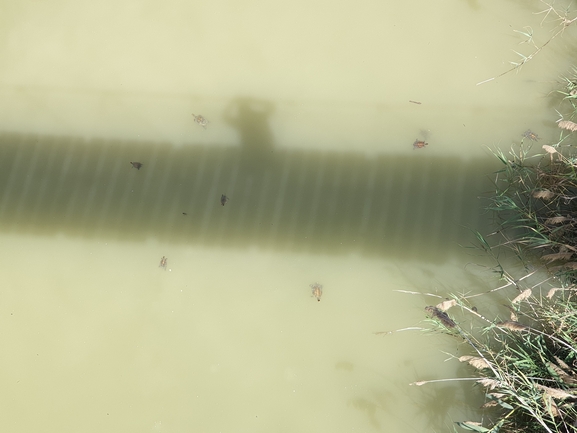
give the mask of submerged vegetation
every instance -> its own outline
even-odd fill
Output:
[[[425,307],[426,312],[442,331],[458,338],[468,346],[468,353],[457,358],[471,367],[471,377],[451,380],[469,380],[484,393],[485,401],[480,411],[480,420],[456,422],[460,429],[479,432],[577,432],[577,151],[577,69],[563,79],[555,93],[561,96],[559,112],[565,112],[557,122],[559,136],[555,143],[541,144],[546,141],[528,129],[507,153],[495,150],[494,154],[503,165],[494,178],[495,189],[491,194],[487,208],[495,217],[497,230],[489,235],[476,233],[478,246],[493,260],[489,268],[502,282],[500,286],[482,294],[455,295],[435,306]],[[529,60],[577,18],[568,19],[568,11],[560,12],[542,0],[549,7],[545,14],[556,16],[560,21],[560,29],[541,47],[534,44],[536,51],[511,70],[516,69]],[[482,299],[494,304],[507,304],[484,309],[482,315],[474,305]],[[414,385],[423,385],[430,382],[422,381]]]

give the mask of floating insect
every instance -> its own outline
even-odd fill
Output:
[[[419,148],[423,148],[428,145],[428,142],[423,141],[418,139],[417,138],[413,144],[413,148],[415,149]]]
[[[224,194],[222,194],[221,197],[220,202],[223,207],[229,200],[229,198]]]
[[[312,296],[314,297],[319,301],[321,300],[322,292],[322,285],[318,283],[313,283],[315,284],[311,284],[310,286],[312,290]]]
[[[165,271],[167,267],[167,258],[164,256],[163,256],[160,261],[159,267],[162,267]]]
[[[453,328],[457,325],[456,324],[445,312],[436,307],[432,306],[429,306],[425,307],[425,311],[430,314],[430,316],[435,318],[441,322],[445,327],[449,328]]]
[[[528,129],[522,135],[523,137],[535,142],[539,140],[540,138],[537,134]]]
[[[131,167],[138,169],[136,170],[140,170],[140,169],[143,165],[142,163],[138,162],[131,162],[129,163],[133,166]]]
[[[192,114],[193,117],[195,122],[202,126],[202,127],[206,129],[206,127],[208,124],[210,122],[201,115],[196,115]]]

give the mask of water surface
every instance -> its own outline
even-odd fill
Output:
[[[479,86],[475,85],[508,69],[523,38],[512,30],[533,26],[537,43],[546,42],[553,24],[537,15],[539,3],[503,2],[500,6],[449,0],[434,5],[427,2],[340,5],[324,2],[296,2],[282,6],[257,1],[169,2],[160,8],[152,2],[83,2],[19,3],[6,8],[0,32],[0,130],[0,232],[4,282],[0,307],[4,424],[12,432],[47,431],[267,432],[438,431],[451,428],[451,421],[476,418],[481,398],[468,382],[432,384],[422,389],[408,383],[471,374],[446,352],[460,355],[453,339],[411,331],[375,334],[424,324],[424,307],[441,299],[398,291],[446,293],[490,290],[494,281],[472,264],[485,261],[475,250],[463,248],[472,242],[471,230],[488,230],[489,219],[479,198],[491,190],[491,173],[499,168],[487,149],[518,143],[528,127],[540,134],[542,145],[556,139],[554,81],[568,68],[566,53],[574,41],[569,31],[520,70]],[[323,284],[321,302],[311,296],[310,283]],[[210,120],[206,128],[193,121],[192,112]],[[415,138],[428,140],[427,148],[412,150]],[[166,270],[158,266],[162,256],[169,258]],[[231,198],[223,207],[219,201],[222,193]],[[129,162],[142,162],[140,171]]]

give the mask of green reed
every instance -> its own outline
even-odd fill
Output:
[[[493,77],[477,83],[479,85],[487,83],[514,71],[518,72],[525,64],[532,60],[552,42],[556,38],[564,33],[566,29],[577,21],[574,11],[570,9],[571,3],[564,7],[556,5],[554,1],[544,0],[539,0],[543,8],[539,11],[534,13],[544,16],[541,25],[547,22],[557,23],[552,34],[540,45],[535,42],[533,29],[527,26],[522,30],[512,30],[524,38],[519,44],[527,44],[530,48],[527,54],[522,53],[514,50],[512,51],[520,58],[516,61],[510,61],[512,67],[505,71]]]
[[[551,272],[570,281],[576,281],[577,273],[577,157],[572,154],[572,146],[560,144],[567,139],[562,135],[561,140],[554,145],[543,145],[540,153],[530,155],[533,145],[522,142],[506,155],[499,151],[495,152],[496,157],[501,161],[504,167],[496,173],[494,190],[487,209],[494,213],[498,230],[490,237],[499,238],[497,246],[510,248],[523,261],[539,258],[545,262]]]
[[[481,408],[481,420],[456,422],[462,429],[479,432],[577,432],[577,297],[577,290],[572,286],[551,289],[546,296],[540,294],[538,288],[525,289],[511,300],[506,317],[486,317],[470,307],[471,297],[457,296],[438,305],[437,309],[448,311],[452,308],[460,309],[458,324],[453,327],[444,328],[444,321],[438,321],[438,326],[449,334],[461,338],[470,348],[470,354],[458,357],[459,361],[469,364],[476,371],[471,378],[459,378],[459,380],[473,380],[485,395],[485,403]],[[422,385],[430,382],[424,381],[413,384]]]
[[[489,195],[487,209],[494,218],[497,229],[488,235],[475,233],[478,247],[494,260],[490,268],[502,283],[495,288],[480,294],[452,295],[451,299],[426,308],[426,312],[442,331],[460,339],[469,347],[469,354],[458,357],[459,361],[470,364],[473,373],[470,378],[458,378],[472,381],[484,394],[485,402],[480,411],[480,420],[456,422],[460,429],[483,433],[510,432],[577,432],[577,155],[575,151],[577,128],[577,69],[562,79],[558,93],[563,96],[559,104],[567,113],[558,121],[559,138],[552,144],[541,144],[538,137],[530,131],[506,153],[499,150],[492,152],[502,165],[494,176],[494,189]],[[496,315],[493,308],[479,310],[473,305],[483,300],[490,303],[496,293],[510,298],[506,305]],[[423,381],[413,383],[420,386],[430,382]]]

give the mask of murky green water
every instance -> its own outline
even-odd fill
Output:
[[[338,5],[326,2],[294,2],[282,6],[264,2],[168,2],[128,2],[19,2],[4,8],[0,29],[0,226],[3,285],[0,294],[2,424],[10,432],[88,432],[268,432],[443,431],[454,421],[478,417],[479,396],[468,382],[440,383],[417,389],[408,383],[471,374],[443,351],[458,354],[454,340],[413,331],[374,334],[423,324],[424,308],[438,299],[398,291],[440,293],[491,289],[472,269],[483,257],[463,247],[473,241],[470,230],[486,231],[489,221],[479,197],[491,190],[491,173],[498,168],[487,147],[508,148],[528,127],[540,134],[542,145],[556,139],[553,83],[568,66],[566,55],[575,40],[569,31],[520,71],[479,86],[474,85],[506,70],[523,38],[511,30],[533,25],[540,43],[546,42],[552,24],[535,15],[539,2],[505,2],[492,5],[463,1]],[[311,296],[310,283],[323,284],[321,302]],[[192,112],[209,120],[206,129],[193,121]],[[427,148],[412,150],[415,138],[428,140]],[[168,258],[166,270],[158,266],[163,255]],[[222,193],[231,198],[223,207],[220,202]],[[142,162],[140,171],[129,162]]]

